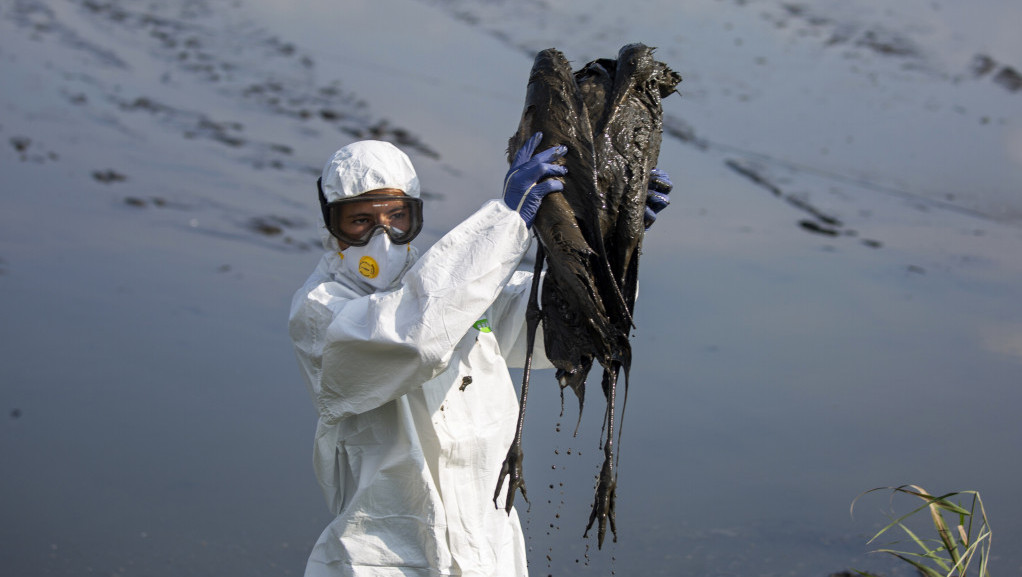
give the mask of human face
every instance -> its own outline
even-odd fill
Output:
[[[330,203],[327,207],[329,213],[330,231],[344,250],[350,246],[364,246],[379,229],[386,233],[395,244],[406,244],[416,236],[421,228],[421,200],[407,196],[399,189],[388,188],[371,191],[355,197]]]

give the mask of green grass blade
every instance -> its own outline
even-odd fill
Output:
[[[931,549],[928,547],[925,540],[921,539],[906,526],[902,525],[901,528],[916,544],[924,553],[918,555],[906,552],[900,552],[902,553],[919,557],[929,559],[938,565],[942,570],[949,571],[950,567],[944,558],[940,556],[940,552],[944,548]]]
[[[924,564],[909,558],[898,552],[881,550],[881,551],[886,552],[914,566],[920,573],[926,577],[946,577],[945,575]]]

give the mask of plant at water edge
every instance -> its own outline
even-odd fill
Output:
[[[980,494],[976,491],[960,491],[934,497],[917,485],[904,485],[899,487],[882,487],[869,490],[856,497],[851,506],[853,516],[855,502],[867,494],[879,491],[891,491],[891,499],[900,494],[912,496],[921,500],[922,504],[911,511],[894,519],[874,535],[867,544],[872,543],[891,528],[898,528],[907,535],[910,539],[889,543],[889,547],[914,543],[919,550],[905,551],[889,548],[882,548],[873,551],[888,553],[912,565],[925,577],[968,577],[970,566],[978,569],[974,574],[980,577],[991,577],[988,568],[992,535]],[[938,539],[922,539],[906,525],[906,520],[927,509]],[[967,508],[950,500],[954,496],[971,502]],[[957,519],[951,530],[944,517],[945,513]],[[859,571],[861,575],[868,576],[872,574]]]

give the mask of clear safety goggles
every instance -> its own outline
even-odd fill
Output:
[[[410,243],[421,232],[422,224],[422,199],[405,196],[379,195],[363,195],[327,203],[325,209],[325,220],[329,232],[339,240],[351,246],[365,246],[378,231],[384,231],[393,243],[398,245]]]

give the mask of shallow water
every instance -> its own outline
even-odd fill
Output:
[[[527,419],[525,471],[533,506],[523,513],[534,575],[825,575],[854,567],[907,575],[893,560],[867,555],[866,539],[885,521],[886,496],[865,499],[850,517],[850,501],[869,488],[915,482],[933,491],[980,490],[994,529],[994,574],[1022,574],[1022,510],[1015,498],[1022,356],[1022,238],[1020,93],[969,69],[977,53],[1019,69],[1018,5],[1008,2],[876,2],[783,4],[769,1],[637,2],[624,12],[608,1],[564,4],[434,1],[210,2],[106,5],[57,0],[23,0],[0,8],[0,157],[3,191],[0,219],[1,457],[0,566],[23,575],[300,575],[309,548],[328,519],[310,465],[314,416],[284,329],[289,297],[318,260],[314,175],[331,151],[361,134],[397,139],[411,151],[429,197],[424,247],[498,191],[507,139],[516,128],[533,52],[554,45],[575,62],[613,55],[625,42],[645,41],[686,79],[665,105],[669,117],[696,139],[665,138],[660,162],[675,182],[675,200],[646,240],[635,335],[636,357],[623,429],[618,497],[618,542],[597,552],[594,539],[582,539],[599,462],[600,399],[589,398],[579,435],[572,437],[578,407],[568,398],[563,417],[552,375],[538,374]]]

